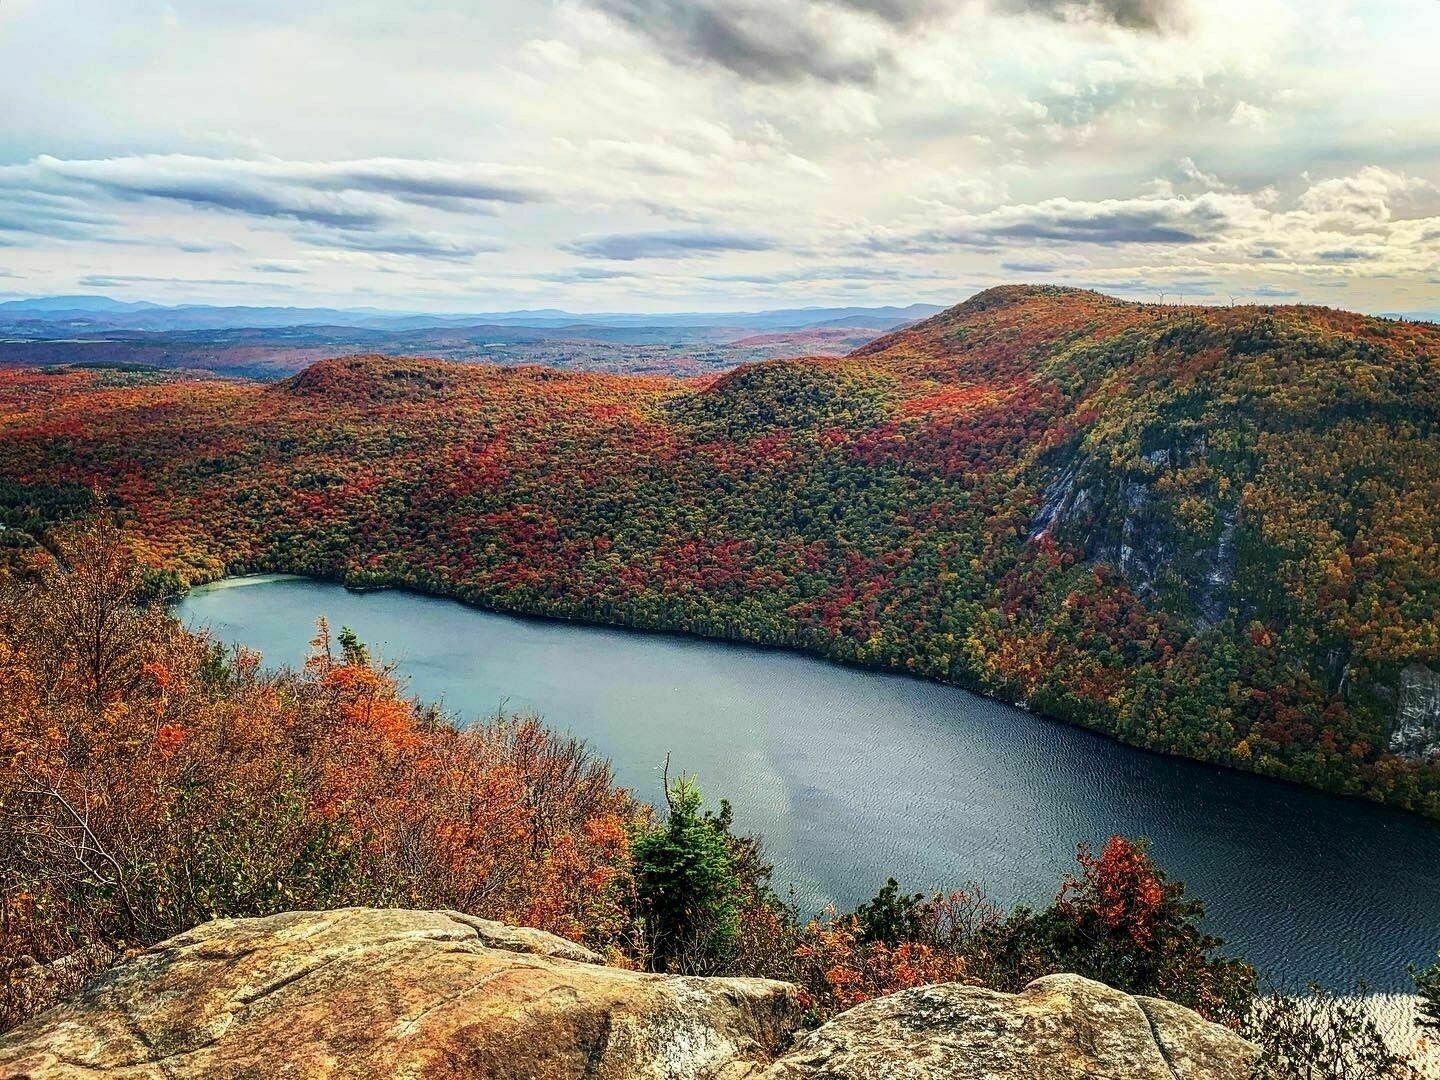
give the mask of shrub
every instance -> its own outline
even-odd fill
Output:
[[[862,904],[856,909],[855,918],[858,940],[862,942],[878,942],[894,947],[904,941],[918,939],[926,930],[924,913],[926,896],[920,893],[909,895],[900,894],[897,880],[890,877],[872,901]]]
[[[1243,961],[1214,955],[1224,943],[1200,930],[1204,903],[1186,896],[1184,884],[1170,880],[1148,855],[1144,842],[1111,836],[1098,856],[1083,843],[1076,853],[1081,873],[1067,877],[1052,906],[1036,915],[1022,910],[1008,921],[1001,936],[1002,950],[1014,959],[1013,981],[1020,982],[1053,971],[1071,971],[1131,993],[1163,997],[1191,1008],[1216,1021],[1234,1023],[1244,1016],[1255,991],[1255,971]]]
[[[1240,1031],[1261,1047],[1262,1053],[1252,1075],[1255,1080],[1422,1080],[1416,1068],[1391,1050],[1363,1003],[1364,987],[1353,998],[1338,998],[1314,983],[1304,996],[1273,991],[1256,1000]]]
[[[1007,915],[976,884],[944,895],[905,894],[891,878],[873,899],[848,914],[827,913],[794,930],[791,957],[775,955],[785,935],[772,931],[762,940],[768,954],[743,961],[746,973],[790,979],[804,986],[816,1017],[822,1019],[866,999],[933,982],[957,980],[1013,992],[1035,979],[1056,972],[1075,972],[1133,993],[1162,996],[1193,1008],[1209,1018],[1235,1025],[1246,1015],[1255,987],[1255,971],[1242,961],[1214,955],[1222,943],[1199,931],[1204,905],[1185,897],[1183,884],[1169,881],[1139,842],[1113,836],[1098,856],[1083,844],[1077,851],[1079,873],[1066,878],[1052,905],[1039,913],[1022,907]]]
[[[958,893],[926,901],[921,897],[898,897],[898,889],[877,895],[877,902],[891,914],[899,914],[909,936],[876,936],[858,912],[840,916],[828,913],[808,923],[796,953],[802,962],[802,985],[815,1018],[819,1021],[869,999],[926,984],[956,981],[976,981],[969,972],[971,938],[952,940],[949,912],[970,905],[968,894]],[[862,908],[874,919],[875,903]],[[908,909],[902,913],[896,902]]]

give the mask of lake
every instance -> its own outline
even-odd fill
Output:
[[[176,606],[185,623],[258,650],[273,664],[300,664],[321,615],[337,630],[346,624],[409,680],[410,691],[469,720],[505,710],[538,712],[555,728],[575,733],[614,762],[619,781],[655,803],[667,751],[674,771],[694,772],[709,799],[731,798],[738,828],[763,834],[781,889],[792,885],[803,910],[868,900],[889,875],[913,892],[978,880],[1000,902],[1046,904],[1072,863],[1076,842],[1102,843],[1111,834],[1149,837],[1157,860],[1208,904],[1208,928],[1277,980],[1316,978],[1340,990],[1362,977],[1376,990],[1406,990],[1405,964],[1433,961],[1440,938],[1440,826],[1409,815],[1219,768],[1144,752],[952,687],[836,665],[796,654],[694,639],[510,617],[395,590],[358,594],[333,584],[283,577],[234,578],[194,591]]]

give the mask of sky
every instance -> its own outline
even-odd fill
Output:
[[[201,2],[197,0],[0,0],[0,298],[79,292],[172,303],[335,305],[463,312],[553,306],[578,311],[724,310],[827,304],[952,303],[994,283],[1035,282],[1088,286],[1130,298],[1212,303],[1313,302],[1367,311],[1440,311],[1440,3],[1435,0],[396,0]]]

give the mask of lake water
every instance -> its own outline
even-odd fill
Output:
[[[410,691],[472,720],[503,709],[540,712],[552,727],[575,733],[613,761],[620,781],[654,803],[667,751],[674,770],[697,773],[707,797],[732,799],[739,828],[764,834],[780,886],[792,885],[804,909],[854,906],[892,875],[913,892],[978,880],[1001,902],[1048,903],[1082,839],[1099,845],[1110,835],[1149,836],[1157,860],[1208,903],[1208,927],[1262,969],[1283,980],[1315,977],[1340,990],[1362,977],[1378,990],[1408,988],[1405,963],[1433,961],[1440,938],[1440,827],[1409,815],[1217,768],[1152,754],[951,687],[844,667],[789,653],[692,639],[513,618],[404,592],[351,593],[337,585],[290,578],[238,578],[196,590],[176,606],[184,622],[261,651],[270,664],[299,664],[322,614],[336,631],[345,624],[410,680]]]

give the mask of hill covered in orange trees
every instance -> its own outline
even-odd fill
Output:
[[[1183,308],[1132,304],[1073,289],[998,288],[845,357],[768,361],[706,380],[624,377],[361,356],[327,361],[270,386],[101,370],[56,369],[0,372],[0,536],[15,550],[96,487],[120,505],[146,559],[184,583],[238,571],[274,570],[409,587],[503,609],[783,645],[972,686],[1145,746],[1440,813],[1440,328],[1313,308]]]

